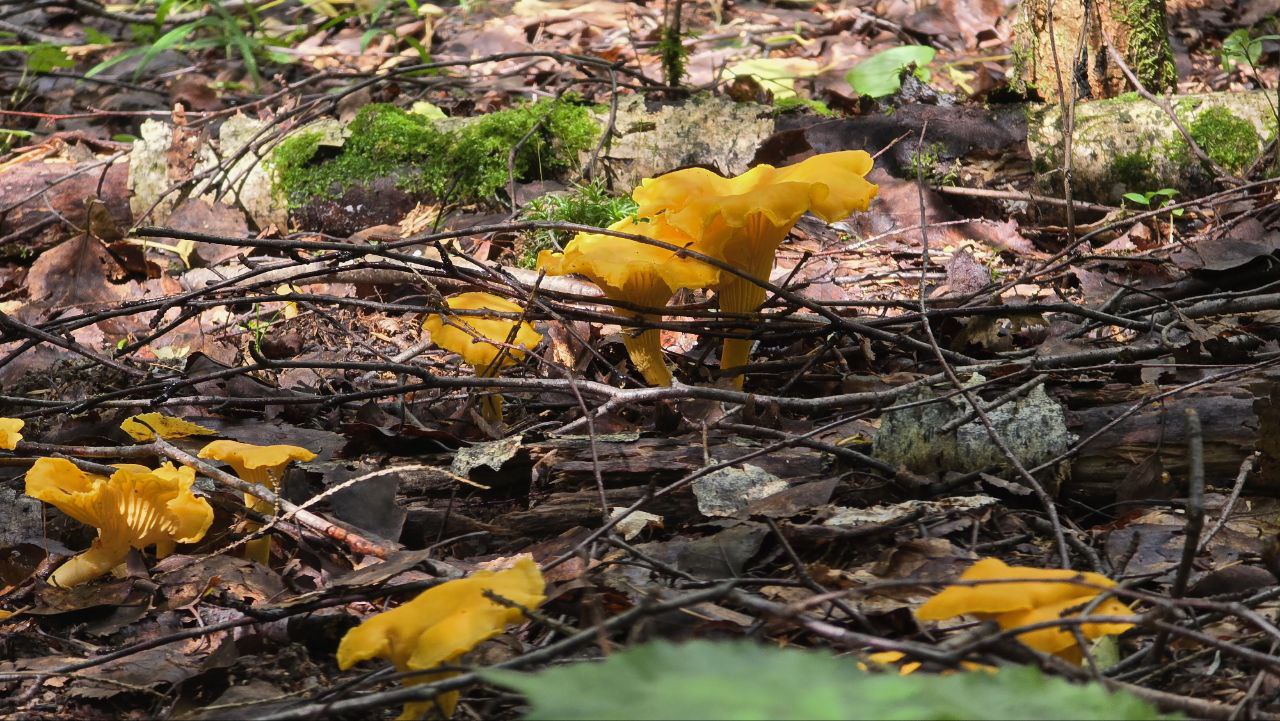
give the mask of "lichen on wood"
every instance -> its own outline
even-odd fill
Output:
[[[878,458],[917,473],[966,472],[1009,467],[1008,459],[992,440],[985,425],[976,418],[945,434],[938,431],[955,419],[966,415],[971,409],[963,396],[954,395],[937,402],[885,412],[875,439],[873,453]],[[1025,467],[1033,467],[1056,457],[1075,441],[1075,437],[1066,427],[1065,414],[1060,404],[1048,396],[1040,385],[1023,397],[986,412],[993,426]],[[903,404],[939,398],[939,394],[927,388],[914,393],[903,395],[898,401]],[[986,380],[979,374],[973,374],[965,384],[972,387]]]

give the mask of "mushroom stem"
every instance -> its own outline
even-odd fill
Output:
[[[130,548],[129,544],[106,544],[100,536],[94,540],[90,548],[67,561],[52,574],[49,579],[50,584],[64,588],[69,588],[94,579],[106,574],[125,561]]]
[[[636,332],[629,329],[623,329],[623,342],[636,369],[649,384],[655,386],[671,386],[673,377],[670,369],[666,364],[661,345],[661,337],[659,329],[647,329]],[[658,320],[656,316],[642,315],[631,316],[644,321]]]
[[[504,399],[501,393],[497,392],[480,394],[479,403],[481,416],[488,422],[492,424],[501,423],[503,416]],[[501,369],[495,364],[476,369],[477,376],[483,378],[498,377]]]
[[[719,303],[722,311],[734,313],[752,313],[757,311],[765,300],[765,288],[744,278],[734,275],[726,279],[720,288]],[[754,339],[725,338],[721,354],[721,370],[744,367],[748,362]],[[775,247],[763,248],[739,265],[744,273],[758,279],[768,280],[773,264]],[[741,391],[745,375],[740,371],[733,378],[735,387]]]
[[[246,559],[266,565],[270,564],[271,535],[266,535],[247,542],[244,553]],[[278,487],[277,480],[268,468],[236,468],[241,479],[264,486],[274,492]],[[247,493],[244,495],[246,507],[272,518],[276,512],[275,504]],[[252,533],[260,528],[260,524],[245,521],[245,531]]]

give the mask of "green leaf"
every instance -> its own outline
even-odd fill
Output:
[[[110,44],[114,41],[110,37],[90,26],[85,26],[84,29],[86,43],[96,45],[105,45]]]
[[[67,68],[74,67],[74,61],[65,54],[62,48],[53,45],[41,44],[30,47],[28,52],[26,64],[28,69],[33,72],[49,72],[57,68]]]
[[[926,66],[931,63],[937,52],[933,47],[919,45],[911,45],[891,48],[876,54],[855,65],[846,75],[846,79],[858,94],[873,97],[882,97],[891,95],[898,91],[901,86],[900,76],[903,70],[912,65],[916,67],[916,76],[925,82],[930,78]]]
[[[730,79],[742,76],[754,76],[761,87],[771,92],[775,100],[780,100],[796,97],[795,82],[797,78],[817,75],[822,67],[815,61],[803,58],[757,58],[741,61],[726,67],[726,77]]]
[[[1146,206],[1150,204],[1150,199],[1147,195],[1139,193],[1130,192],[1124,194],[1122,197],[1128,201]]]
[[[413,48],[417,53],[422,63],[427,64],[432,62],[430,54],[426,47],[422,43],[412,36],[406,36],[402,39]]]
[[[779,649],[743,641],[727,642],[696,641],[682,645],[659,642],[629,649],[598,663],[581,662],[531,674],[492,670],[480,672],[488,681],[517,690],[527,697],[532,708],[525,718],[534,721],[542,719],[916,719],[956,721],[966,719],[1127,719],[1137,721],[1163,718],[1147,703],[1128,694],[1113,694],[1096,684],[1078,685],[1043,675],[1032,667],[1009,666],[992,673],[981,671],[946,675],[869,673],[858,670],[855,659],[808,651]]]

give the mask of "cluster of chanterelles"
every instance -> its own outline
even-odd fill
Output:
[[[580,233],[559,252],[542,251],[537,267],[551,275],[577,274],[587,277],[615,302],[622,317],[651,324],[679,289],[714,289],[723,313],[755,313],[762,304],[777,249],[800,217],[808,211],[830,222],[867,209],[879,188],[865,179],[873,164],[865,151],[842,151],[817,155],[785,168],[759,165],[731,179],[701,168],[684,169],[646,180],[632,192],[638,212],[609,226],[609,233]],[[504,368],[520,361],[542,338],[523,317],[523,309],[511,301],[488,293],[470,292],[447,298],[451,315],[431,314],[423,325],[438,346],[456,352],[483,377],[493,377]],[[664,360],[658,329],[648,328],[625,333],[624,342],[637,371],[652,385],[671,385],[673,375]],[[723,342],[721,368],[738,370],[747,364],[752,340],[731,337]],[[491,395],[481,401],[482,415],[491,422],[501,420],[501,396]],[[742,387],[743,373],[735,374],[734,384]]]

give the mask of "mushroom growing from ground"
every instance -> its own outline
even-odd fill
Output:
[[[213,521],[213,510],[205,499],[195,496],[191,489],[195,479],[194,469],[165,464],[154,470],[139,465],[120,464],[110,478],[84,472],[67,459],[39,458],[26,473],[26,494],[51,504],[72,518],[99,529],[98,535],[89,549],[66,562],[51,574],[50,583],[63,587],[75,586],[106,574],[124,562],[131,548],[157,547],[157,556],[162,557],[171,552],[175,543],[193,543],[202,539]]]
[[[624,316],[650,322],[660,319],[660,312],[677,290],[705,288],[717,282],[720,273],[716,268],[694,259],[681,257],[670,250],[607,234],[580,233],[566,245],[562,254],[544,250],[539,254],[537,266],[551,275],[581,274],[593,281],[609,299],[654,309],[651,313],[619,308],[618,313]],[[633,364],[649,384],[660,386],[671,386],[672,374],[664,360],[659,329],[624,330],[623,340]],[[692,238],[673,227],[659,216],[647,221],[628,218],[612,224],[610,230],[644,236],[683,248],[692,245]]]
[[[479,571],[466,578],[451,580],[428,589],[412,600],[394,609],[371,617],[345,635],[337,651],[338,666],[344,670],[362,661],[377,658],[388,659],[399,672],[426,671],[455,662],[478,644],[503,632],[507,626],[525,618],[521,609],[535,609],[545,601],[545,583],[537,564],[529,557],[523,556],[510,568],[498,571]],[[403,721],[422,718],[435,706],[444,719],[452,716],[459,694],[454,691],[441,694],[431,701],[407,702],[398,718]],[[414,674],[404,682],[410,684],[426,683],[455,675],[450,672]],[[486,595],[491,594],[510,603],[505,606]]]
[[[978,560],[959,577],[970,585],[950,585],[924,603],[916,612],[917,619],[926,620],[941,620],[963,615],[997,622],[1001,629],[1009,629],[1076,616],[1099,595],[1116,583],[1098,573],[1010,566],[995,557]],[[1029,647],[1079,663],[1083,658],[1075,635],[1063,626],[1049,626],[1018,634],[1017,639]],[[1134,626],[1128,623],[1101,622],[1080,624],[1081,633],[1090,640],[1106,635],[1120,634]],[[1128,606],[1113,596],[1099,602],[1089,613],[1093,616],[1128,616],[1133,614]]]
[[[639,218],[661,218],[693,240],[692,249],[731,264],[752,278],[768,282],[776,251],[800,217],[808,211],[829,222],[841,219],[856,211],[865,211],[879,188],[865,179],[872,166],[872,157],[863,151],[843,151],[812,156],[802,162],[782,168],[759,164],[740,176],[726,178],[703,168],[687,168],[646,180],[633,193]],[[737,275],[723,273],[717,288],[721,310],[734,313],[754,313],[765,300],[765,288]],[[724,341],[721,368],[737,368],[748,362],[752,340],[731,338]],[[743,375],[737,374],[734,383],[741,388]]]
[[[307,449],[290,445],[278,445],[260,446],[226,439],[210,442],[199,453],[199,458],[223,462],[232,466],[238,477],[245,481],[258,484],[277,492],[286,467],[293,461],[309,461],[315,459],[315,454]],[[270,564],[270,536],[251,540],[246,544],[245,557],[263,564]],[[275,512],[275,504],[245,493],[245,504],[254,510],[272,517]],[[257,524],[249,524],[247,529],[251,532],[258,528]]]
[[[527,351],[537,347],[543,336],[528,322],[494,316],[478,315],[450,315],[448,321],[440,314],[430,314],[422,324],[435,345],[461,355],[464,362],[472,366],[478,377],[496,377],[502,369],[523,361]],[[467,292],[447,297],[446,302],[450,310],[483,311],[516,314],[524,313],[522,307],[506,298],[483,292]],[[500,393],[484,395],[480,400],[481,414],[488,422],[497,423],[502,419],[503,400]]]

